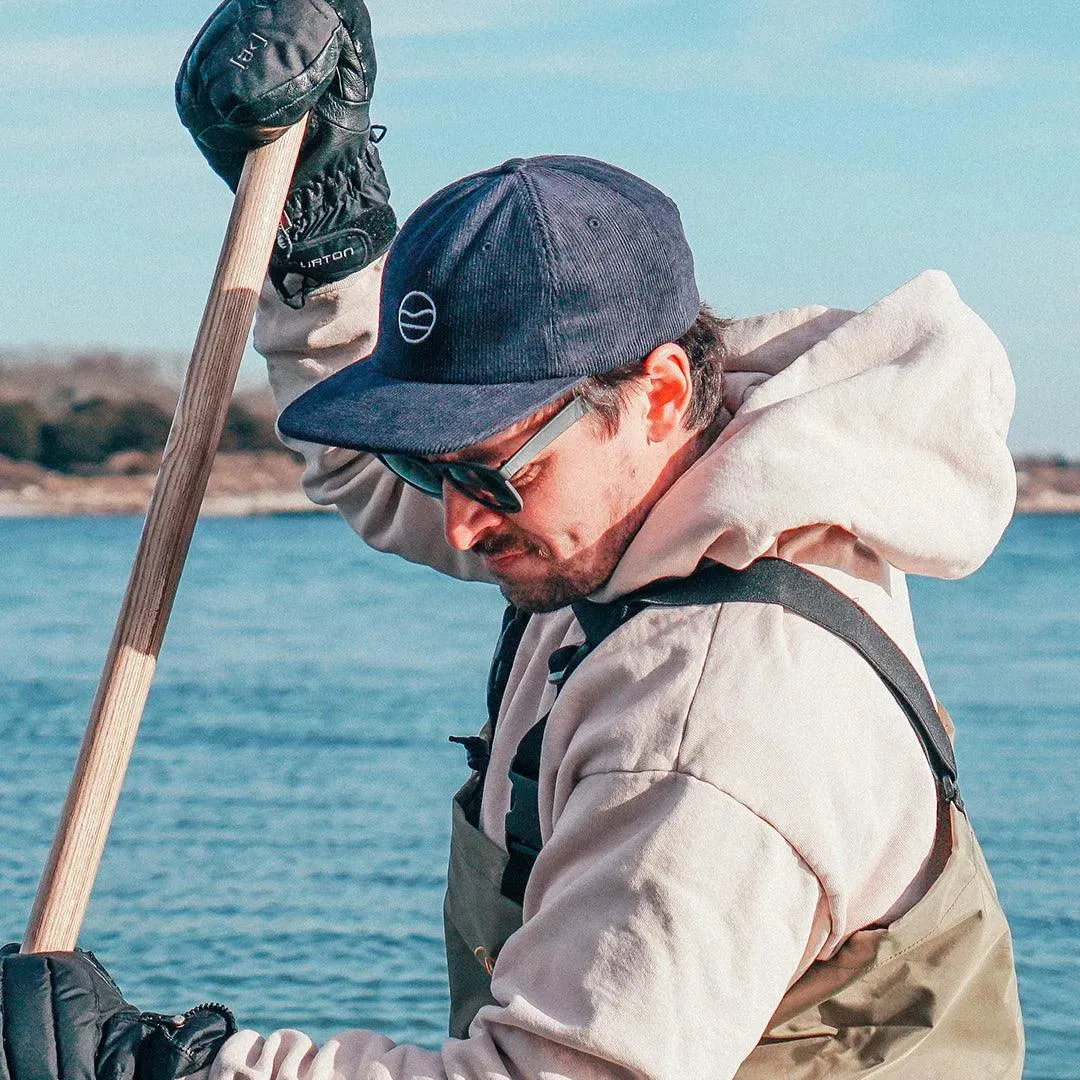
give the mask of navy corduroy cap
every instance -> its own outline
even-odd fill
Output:
[[[638,177],[606,163],[582,157],[548,156],[511,160],[498,167],[459,180],[434,195],[407,220],[389,251],[383,275],[379,335],[372,356],[338,371],[299,397],[278,418],[282,434],[328,445],[401,453],[436,454],[453,452],[490,437],[567,392],[585,378],[640,360],[662,343],[682,336],[701,309],[692,258],[674,202]]]

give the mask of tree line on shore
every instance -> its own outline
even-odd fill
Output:
[[[102,471],[114,454],[158,455],[163,448],[169,431],[181,367],[177,357],[162,354],[128,355],[110,351],[41,354],[20,350],[0,350],[0,458],[33,463],[62,473],[92,473]],[[245,392],[231,403],[220,449],[224,451],[284,450],[274,431],[274,404],[267,388]],[[1016,458],[1022,485],[1036,483],[1080,497],[1080,462],[1061,455],[1023,455]]]
[[[136,398],[120,401],[97,396],[71,403],[60,415],[49,415],[34,400],[0,401],[0,454],[16,460],[29,461],[59,472],[91,471],[103,465],[115,454],[128,451],[157,455],[164,448],[172,420],[172,414],[156,402]],[[230,407],[220,448],[225,451],[281,449],[272,421],[268,417],[255,415],[235,400]]]
[[[144,455],[148,461],[160,454],[166,443],[178,391],[178,377],[182,370],[175,357],[164,354],[128,355],[110,351],[35,354],[26,350],[0,350],[0,456],[66,473],[94,473],[108,467],[109,460],[116,454]],[[265,391],[245,394],[231,403],[221,445],[223,451],[283,449],[275,434],[273,402]]]

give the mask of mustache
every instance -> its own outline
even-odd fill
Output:
[[[511,535],[496,535],[482,538],[471,549],[482,556],[498,557],[510,554],[535,554],[546,557],[547,553],[543,547],[519,537],[515,537]]]

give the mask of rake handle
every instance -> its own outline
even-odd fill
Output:
[[[75,948],[135,740],[173,601],[222,431],[306,124],[302,119],[273,142],[249,153],[240,179],[214,277],[158,473],[137,552],[76,765],[22,943],[22,952],[69,951]]]

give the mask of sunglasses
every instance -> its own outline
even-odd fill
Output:
[[[589,405],[576,395],[542,426],[508,459],[497,467],[466,461],[429,460],[415,455],[384,452],[375,455],[402,480],[428,495],[441,499],[444,483],[448,482],[469,498],[491,509],[504,513],[517,513],[523,508],[523,500],[511,482],[511,477],[535,458],[557,438],[589,411]]]

